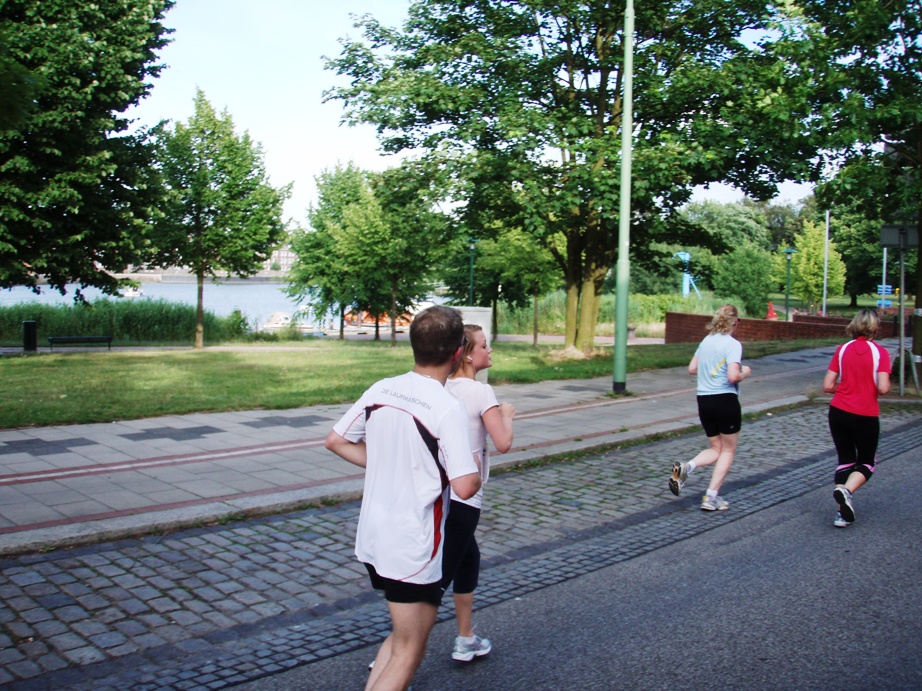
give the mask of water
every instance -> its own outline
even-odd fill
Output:
[[[284,293],[285,284],[248,282],[213,283],[206,281],[204,285],[203,305],[205,310],[213,312],[216,316],[228,316],[236,309],[240,310],[255,329],[263,326],[275,312],[281,312],[291,317],[298,309],[300,304]],[[197,286],[193,283],[171,283],[145,282],[140,284],[144,296],[133,300],[159,300],[195,306],[197,298]],[[0,290],[0,306],[32,302],[44,304],[72,304],[76,285],[67,285],[68,294],[64,296],[44,285],[41,294],[37,295],[27,288],[21,287]],[[82,293],[89,302],[108,298],[95,288],[86,288]]]

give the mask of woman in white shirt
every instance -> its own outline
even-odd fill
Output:
[[[671,492],[678,496],[688,477],[698,467],[714,465],[708,489],[702,500],[701,509],[706,511],[727,510],[730,504],[719,496],[719,490],[733,463],[741,426],[741,407],[739,401],[739,383],[751,374],[751,368],[741,364],[742,344],[732,336],[739,321],[738,309],[733,304],[725,304],[718,309],[709,325],[709,335],[702,340],[688,367],[689,374],[697,376],[697,399],[699,416],[710,446],[687,463],[675,462],[669,484]]]
[[[490,653],[492,642],[474,635],[472,623],[473,593],[478,583],[480,554],[474,534],[479,520],[483,498],[483,488],[469,499],[462,499],[452,492],[449,513],[446,521],[443,560],[443,584],[446,588],[452,582],[458,629],[452,653],[453,659],[466,662]],[[481,326],[465,325],[466,340],[458,368],[446,383],[446,389],[463,403],[468,414],[470,445],[481,468],[482,482],[486,484],[489,474],[489,455],[485,441],[488,434],[499,454],[507,452],[512,446],[514,408],[511,404],[498,402],[491,386],[476,380],[476,374],[492,366],[491,350]]]

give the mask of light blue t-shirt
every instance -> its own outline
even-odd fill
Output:
[[[742,355],[742,344],[729,334],[715,333],[709,335],[702,340],[696,352],[698,358],[697,395],[710,395],[728,393],[739,394],[739,389],[738,385],[730,383],[727,375],[728,364],[733,362],[741,363]]]

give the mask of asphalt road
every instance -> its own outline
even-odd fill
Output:
[[[455,664],[449,656],[455,621],[438,624],[431,638],[429,652],[413,683],[414,691],[466,689],[844,689],[922,689],[922,566],[918,463],[922,458],[918,447],[886,460],[874,480],[856,495],[857,522],[846,529],[834,529],[831,486],[811,491],[735,520],[716,514],[720,527],[626,561],[476,612],[477,632],[494,640],[494,651],[471,664]],[[366,648],[237,687],[251,691],[362,689],[375,648]]]

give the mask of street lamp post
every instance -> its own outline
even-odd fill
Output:
[[[791,267],[791,262],[793,255],[798,251],[792,248],[789,248],[783,251],[786,256],[787,270],[787,274],[786,293],[785,304],[786,322],[791,320],[789,304],[790,300]]]
[[[468,304],[473,307],[474,303],[474,260],[475,246],[476,242],[473,237],[468,238],[470,250],[470,262],[469,285],[469,299]]]

